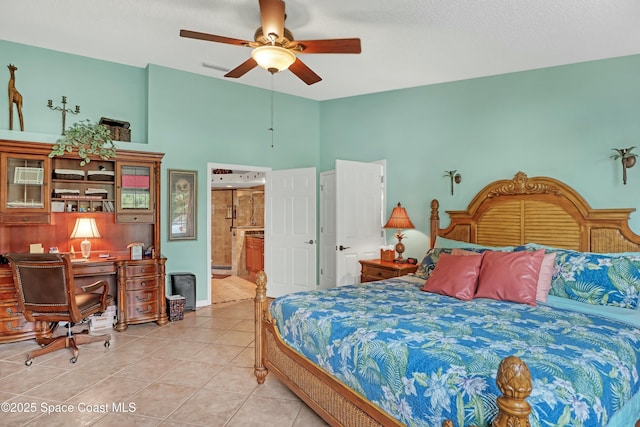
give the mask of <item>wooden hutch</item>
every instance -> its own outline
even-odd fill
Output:
[[[0,140],[0,255],[12,252],[29,252],[32,244],[41,244],[46,252],[55,247],[60,252],[75,252],[74,273],[77,285],[89,283],[101,279],[108,281],[118,309],[116,331],[123,331],[131,324],[155,321],[161,326],[167,323],[165,299],[165,259],[160,254],[160,176],[163,154],[118,149],[116,158],[107,160],[95,159],[81,167],[81,160],[75,155],[48,158],[53,144]],[[0,343],[16,341],[52,333],[47,325],[27,322],[20,313],[17,303],[11,270],[6,263],[0,266]],[[70,239],[76,220],[80,217],[94,217],[101,237],[91,239],[91,254],[87,261],[80,254],[80,239]],[[141,241],[146,252],[142,259],[131,259],[128,244]]]

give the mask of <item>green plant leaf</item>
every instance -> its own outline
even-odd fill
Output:
[[[53,157],[76,151],[81,161],[80,165],[83,166],[87,164],[91,161],[90,156],[98,156],[104,160],[116,157],[116,150],[112,140],[110,132],[108,128],[97,123],[91,123],[88,119],[74,123],[56,143],[52,148],[49,157]]]

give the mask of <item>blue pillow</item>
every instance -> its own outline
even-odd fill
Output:
[[[534,244],[529,244],[516,248],[516,250],[538,249],[543,248],[548,252],[555,252],[556,256],[551,288],[549,294],[591,304],[612,306],[633,309],[638,308],[640,293],[640,253],[610,254],[603,254],[577,251],[546,247]]]
[[[437,262],[441,254],[444,253],[450,254],[453,248],[441,248],[437,247],[427,251],[421,263],[416,271],[414,275],[424,280],[428,279],[431,273],[434,269]]]

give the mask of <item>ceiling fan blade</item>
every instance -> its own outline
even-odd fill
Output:
[[[226,37],[205,33],[198,32],[187,30],[180,30],[180,36],[182,37],[203,40],[208,41],[228,44],[242,46],[248,46],[251,42],[249,41]]]
[[[298,58],[293,64],[289,66],[289,70],[306,83],[307,85],[311,85],[318,82],[323,79],[320,77]]]
[[[296,50],[297,53],[308,54],[337,53],[350,53],[357,54],[361,53],[361,42],[359,38],[348,38],[344,39],[309,40],[297,40],[292,43],[292,49]],[[299,51],[295,48],[298,46],[302,49]]]
[[[224,77],[237,78],[242,76],[249,71],[254,68],[258,65],[254,59],[250,57],[249,59],[241,64],[237,67],[225,74]]]
[[[277,36],[273,41],[277,40],[284,36],[285,6],[284,0],[259,0],[261,15],[261,22],[263,35],[269,38],[269,34],[276,34]]]

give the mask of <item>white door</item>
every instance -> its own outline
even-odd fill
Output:
[[[360,282],[360,267],[359,260],[379,258],[379,248],[385,244],[384,223],[384,187],[383,166],[378,163],[365,163],[340,160],[336,160],[336,285],[341,286]]]
[[[336,286],[336,190],[336,177],[335,170],[320,173],[320,228],[319,232],[320,270],[320,288],[331,288]]]
[[[265,198],[265,271],[267,275],[267,293],[269,297],[277,297],[288,293],[316,289],[316,168],[304,168],[300,169],[271,171],[266,173]]]

